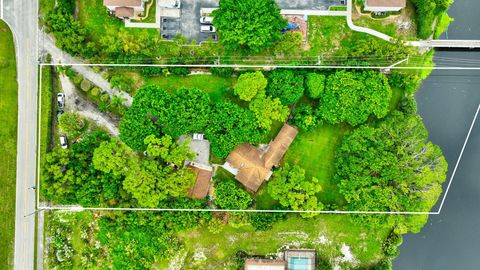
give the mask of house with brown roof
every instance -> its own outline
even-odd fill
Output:
[[[123,18],[131,18],[139,14],[144,12],[145,8],[145,0],[103,0],[104,7],[105,6],[106,6],[110,13],[114,14],[116,17]]]
[[[191,150],[195,155],[193,159],[185,161],[184,166],[190,168],[194,172],[196,177],[195,183],[192,188],[188,189],[188,196],[195,199],[204,199],[208,194],[212,181],[213,169],[209,162],[210,156],[210,142],[204,138],[203,134],[194,134],[191,136],[183,136],[179,138],[179,143],[182,144],[187,142]]]
[[[281,160],[296,136],[298,132],[296,128],[285,123],[284,125],[273,141],[268,146],[265,150],[261,150],[249,144],[242,144],[229,154],[223,167],[228,171],[235,175],[235,179],[241,183],[249,190],[255,193],[263,183],[271,177],[272,173],[272,168],[278,166]]]
[[[364,6],[364,10],[368,11],[377,12],[399,11],[406,6],[406,0],[366,0]]]

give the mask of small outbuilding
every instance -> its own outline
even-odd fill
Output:
[[[111,14],[112,12],[116,17],[123,18],[131,18],[135,16],[140,13],[143,13],[145,9],[145,5],[144,0],[103,0],[104,7],[105,5]]]

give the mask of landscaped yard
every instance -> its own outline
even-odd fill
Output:
[[[319,180],[322,190],[317,197],[325,204],[335,204],[339,206],[344,205],[343,197],[338,193],[337,184],[333,181],[333,177],[335,169],[335,151],[337,146],[341,141],[342,136],[348,131],[349,127],[341,125],[331,125],[325,124],[307,132],[301,131],[296,137],[285,156],[284,161],[291,164],[297,164],[306,170],[306,178],[315,177]]]
[[[2,247],[0,250],[0,269],[13,269],[14,234],[15,218],[16,157],[17,149],[17,98],[18,96],[16,66],[13,36],[9,28],[4,22],[0,20],[0,121],[1,125],[0,134],[0,171],[0,196],[2,204],[0,208],[0,240]]]
[[[342,255],[341,249],[343,244],[349,246],[353,256],[352,263],[339,264],[349,269],[353,266],[362,267],[367,267],[379,261],[382,253],[381,244],[390,229],[382,228],[374,230],[352,223],[350,215],[322,215],[309,219],[304,219],[292,213],[288,219],[275,224],[271,230],[263,231],[256,231],[250,226],[234,227],[228,224],[217,234],[210,233],[206,226],[178,234],[179,239],[185,246],[184,251],[177,254],[176,259],[184,256],[183,269],[228,269],[232,269],[237,258],[236,253],[243,250],[250,255],[274,255],[288,246],[292,248],[316,248],[319,259],[319,269],[331,269],[335,261],[341,261]],[[169,264],[165,261],[161,266]],[[355,265],[355,261],[362,263]]]
[[[76,1],[78,11],[78,19],[87,30],[93,40],[98,41],[107,35],[117,32],[121,29],[125,29],[123,21],[108,14],[102,0],[82,0],[80,1]],[[153,38],[159,35],[158,29],[129,28],[128,31],[131,34],[136,34],[145,33],[149,35],[149,37]]]

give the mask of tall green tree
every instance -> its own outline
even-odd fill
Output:
[[[279,171],[274,172],[273,179],[268,182],[268,192],[274,199],[279,201],[282,206],[290,208],[294,210],[323,210],[323,204],[317,200],[316,194],[322,190],[318,180],[314,176],[310,179],[306,179],[305,174],[305,170],[297,165],[290,166],[288,163],[278,170]],[[311,217],[319,213],[300,213],[304,217]]]
[[[340,192],[345,198],[348,203],[348,210],[371,211],[428,212],[435,203],[441,192],[441,183],[446,179],[447,164],[440,148],[428,141],[428,133],[419,116],[415,115],[406,115],[396,112],[375,126],[364,125],[356,129],[350,134],[345,136],[336,154],[336,172],[334,178],[338,184]]]
[[[126,145],[117,139],[113,138],[109,141],[106,141],[101,143],[99,147],[94,151],[93,156],[93,164],[96,169],[102,171],[106,173],[111,173],[116,176],[127,175],[130,171],[134,171],[138,165],[138,158],[131,148]]]
[[[81,116],[76,113],[74,113],[66,112],[59,117],[58,121],[59,127],[68,137],[75,138],[79,137],[83,132],[83,130],[85,126],[85,121]]]
[[[306,77],[306,87],[308,96],[313,99],[319,99],[322,94],[324,90],[325,84],[325,75],[316,73],[308,73]]]
[[[392,95],[392,92],[387,79],[383,74],[372,71],[361,72],[359,73],[342,70],[330,75],[327,79],[326,88],[324,92],[320,97],[319,114],[323,119],[332,124],[344,122],[354,126],[366,122],[371,115],[381,119],[388,113],[390,100]]]
[[[289,113],[288,107],[282,105],[279,98],[272,98],[269,96],[261,95],[258,96],[250,103],[249,108],[255,115],[257,120],[258,125],[263,129],[270,130],[273,120],[284,122],[287,118]]]
[[[264,49],[272,46],[276,40],[278,40],[281,34],[281,30],[286,27],[286,23],[280,14],[280,10],[274,0],[264,0],[260,1],[254,0],[223,0],[219,2],[219,8],[213,13],[214,19],[213,23],[218,30],[220,37],[220,42],[229,50],[258,53]]]
[[[267,81],[263,74],[259,71],[254,72],[246,73],[240,75],[234,88],[234,93],[241,99],[246,101],[250,101],[256,96],[258,92],[263,92],[267,85]]]
[[[160,138],[158,138],[153,135],[150,135],[145,138],[144,142],[147,146],[146,152],[149,156],[156,157],[160,157],[163,161],[167,163],[171,163],[178,167],[182,167],[185,160],[189,159],[193,159],[195,155],[191,150],[189,144],[190,140],[188,139],[181,144],[179,144],[173,140],[171,136],[165,135]]]
[[[297,102],[303,96],[304,92],[304,77],[293,70],[289,69],[285,69],[281,70],[273,70],[267,80],[269,81],[266,93],[271,96],[275,98],[279,98],[282,104],[287,105],[291,105]]]
[[[224,158],[237,146],[246,142],[253,144],[258,144],[261,140],[264,131],[258,125],[254,113],[247,109],[243,108],[236,104],[228,101],[224,101],[215,104],[206,130],[206,134],[211,143],[211,150],[217,157]]]

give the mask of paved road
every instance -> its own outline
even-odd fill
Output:
[[[1,4],[3,19],[11,26],[15,36],[18,77],[18,129],[17,162],[16,203],[15,238],[14,269],[29,270],[34,268],[34,251],[35,217],[34,213],[35,209],[35,191],[29,188],[35,185],[36,175],[36,159],[37,139],[36,135],[37,119],[37,50],[37,28],[38,0],[0,0]]]
[[[111,95],[121,96],[125,101],[122,103],[126,106],[130,106],[133,100],[131,96],[125,92],[110,88],[110,83],[106,80],[99,74],[93,71],[90,67],[86,66],[81,66],[75,65],[71,68],[77,72],[100,88],[105,91]],[[54,63],[82,64],[85,63],[81,59],[73,57],[67,53],[64,52],[55,46],[55,42],[53,38],[49,35],[42,31],[38,34],[40,34],[40,47],[51,55]]]

